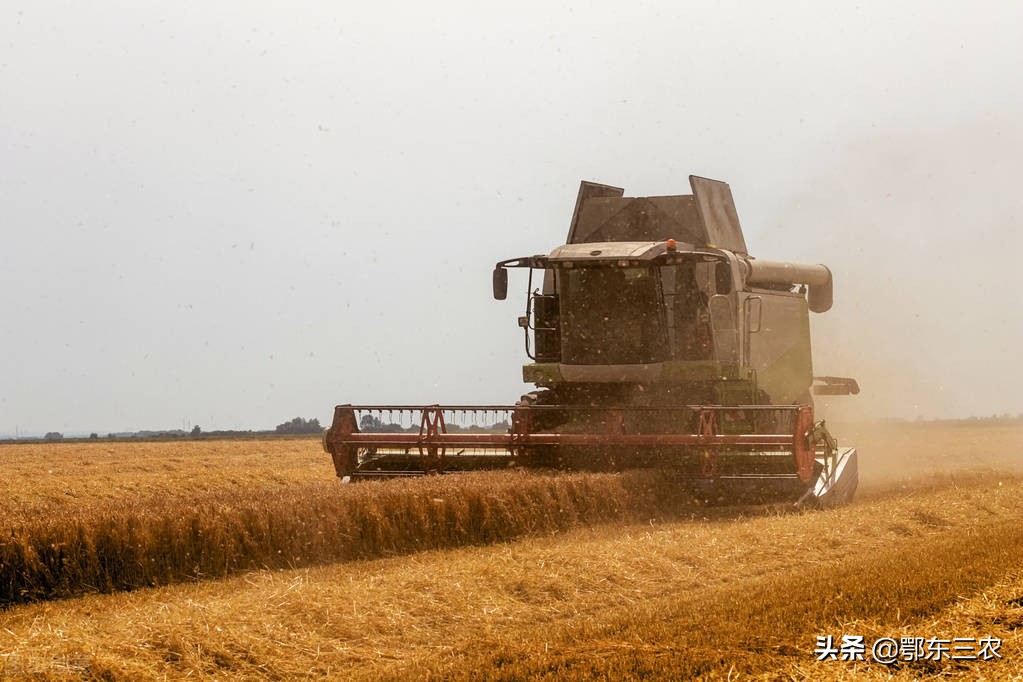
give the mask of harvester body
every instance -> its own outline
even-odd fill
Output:
[[[516,466],[587,470],[614,470],[636,466],[670,466],[703,497],[723,500],[784,498],[827,505],[848,502],[857,484],[856,451],[839,447],[821,421],[814,421],[811,391],[833,395],[859,392],[853,379],[813,376],[808,313],[826,312],[832,305],[832,276],[826,266],[760,261],[749,256],[728,184],[691,175],[692,195],[626,198],[621,188],[582,182],[565,244],[546,254],[500,261],[494,271],[494,296],[506,298],[509,268],[528,268],[527,304],[520,321],[530,362],[523,367],[523,380],[537,387],[512,406],[339,406],[323,441],[342,479]],[[473,425],[454,427],[460,417]]]

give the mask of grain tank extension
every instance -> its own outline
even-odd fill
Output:
[[[832,275],[826,266],[757,260],[748,253],[728,184],[690,175],[691,195],[625,198],[622,188],[582,182],[565,243],[545,254],[500,261],[493,272],[494,297],[506,298],[509,268],[527,270],[526,306],[519,320],[530,362],[523,366],[523,381],[536,387],[511,406],[338,405],[323,442],[343,480],[516,467],[606,471],[635,467],[669,467],[698,495],[711,500],[790,500],[830,506],[850,501],[857,485],[857,456],[854,448],[840,448],[821,420],[814,420],[812,394],[857,394],[855,379],[812,375],[809,314],[826,312],[832,306]]]

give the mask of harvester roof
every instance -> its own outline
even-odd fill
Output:
[[[690,175],[691,195],[640,197],[624,197],[624,189],[585,181],[581,184],[567,240],[569,244],[619,242],[657,242],[671,238],[699,246],[712,246],[743,254],[748,253],[730,189],[726,183]]]

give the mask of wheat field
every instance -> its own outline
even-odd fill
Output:
[[[862,490],[855,505],[837,511],[796,513],[777,507],[707,509],[674,500],[664,480],[650,474],[545,476],[512,472],[344,486],[331,479],[330,463],[315,440],[123,444],[99,443],[0,447],[7,471],[0,510],[8,604],[0,613],[0,672],[58,679],[284,679],[322,676],[345,678],[627,679],[668,678],[836,679],[943,676],[1002,679],[1023,675],[1018,628],[1023,622],[1023,430],[1017,425],[969,423],[866,426],[844,429],[843,440],[861,447]],[[814,661],[814,637],[823,635],[1000,637],[1001,660],[904,664],[891,668],[872,662]],[[78,554],[94,557],[62,587],[28,565],[8,571],[12,546],[77,527]],[[120,563],[134,580],[100,584]],[[92,532],[106,528],[107,544],[86,545]],[[133,529],[130,541],[117,544],[116,537]]]

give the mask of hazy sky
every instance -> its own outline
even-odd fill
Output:
[[[815,371],[860,378],[857,407],[867,413],[937,417],[1023,412],[1023,318],[1017,270],[1023,248],[1023,49],[1023,5],[1015,2],[691,3],[494,4],[467,3],[2,3],[0,12],[0,432],[112,431],[148,428],[268,428],[297,415],[327,420],[337,402],[510,402],[521,394],[522,337],[515,320],[524,304],[525,280],[514,271],[508,301],[492,301],[489,280],[494,261],[546,251],[563,242],[581,178],[625,186],[628,195],[688,193],[688,173],[730,182],[751,253],[764,258],[829,264],[836,275],[836,305],[814,321]]]

